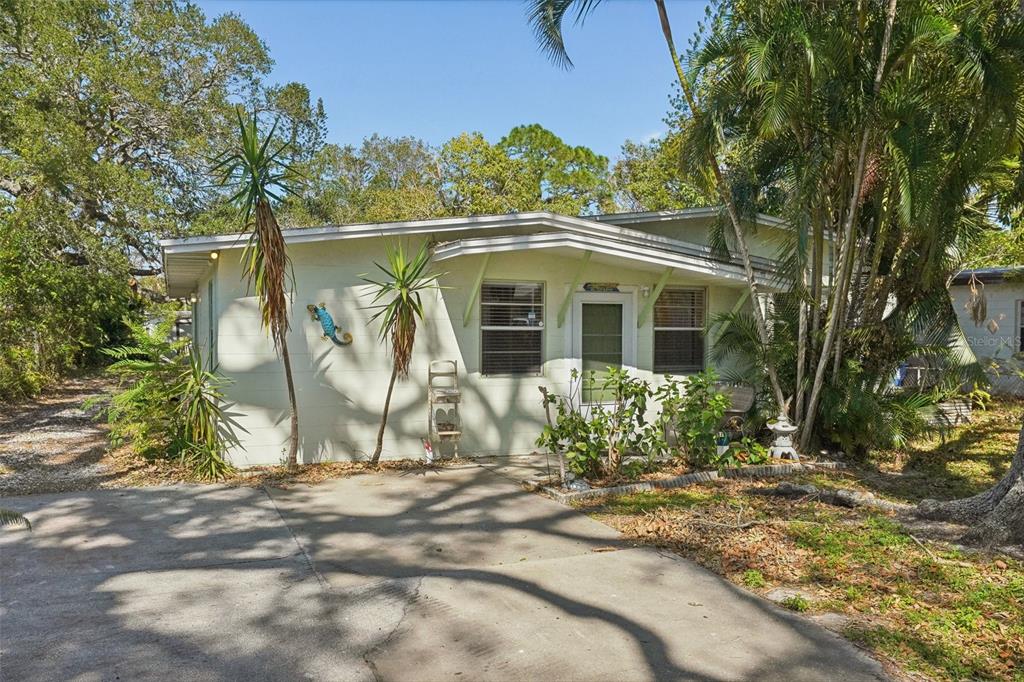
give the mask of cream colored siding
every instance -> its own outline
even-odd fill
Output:
[[[467,326],[462,319],[484,256],[465,256],[436,263],[444,289],[425,294],[426,320],[419,326],[410,377],[396,385],[384,442],[384,457],[416,457],[422,454],[421,438],[427,434],[426,373],[430,359],[458,360],[463,399],[460,408],[464,434],[459,451],[466,455],[530,452],[545,420],[538,386],[564,391],[572,365],[572,306],[562,327],[557,326],[558,314],[580,262],[578,255],[533,251],[492,254],[484,279],[544,283],[543,369],[539,376],[483,376],[480,372],[480,303],[474,303]],[[391,368],[389,357],[377,336],[377,325],[369,325],[370,288],[359,278],[385,257],[382,240],[370,238],[290,246],[296,288],[288,340],[299,404],[302,461],[362,458],[372,451]],[[236,251],[224,251],[217,267],[214,303],[220,371],[234,382],[227,391],[243,448],[231,454],[239,466],[280,462],[288,436],[288,408],[281,362],[260,325],[255,298],[246,292]],[[661,272],[635,269],[593,259],[578,281],[616,282],[633,297],[635,310],[644,308],[643,286],[653,290]],[[719,280],[695,280],[677,272],[668,285],[707,287],[708,318],[733,308],[742,292],[741,284],[721,285]],[[325,303],[341,333],[348,331],[355,337],[351,346],[339,347],[322,338],[321,328],[305,311],[306,304]],[[636,332],[637,374],[656,382],[661,380],[652,374],[652,314]],[[197,340],[205,337],[203,301],[196,308]],[[418,248],[418,241],[411,239],[409,249]]]
[[[953,302],[961,327],[971,349],[979,360],[1007,360],[1016,353],[1020,352],[1021,323],[1020,306],[1024,296],[1024,283],[991,283],[983,285],[987,304],[987,318],[979,325],[975,324],[966,306],[971,290],[967,285],[955,285],[950,289]],[[993,387],[998,392],[1024,394],[1024,383],[1015,376],[993,376]]]
[[[706,245],[710,243],[710,238],[716,219],[712,218],[682,218],[673,220],[664,220],[636,225],[630,224],[622,225],[624,227],[699,245]],[[759,225],[756,230],[749,231],[747,241],[752,255],[772,259],[778,256],[780,246],[792,238],[793,232],[786,228]],[[732,227],[726,222],[725,233],[728,244],[732,247],[734,240]]]
[[[216,287],[214,272],[212,267],[199,282],[196,291],[196,301],[192,306],[192,337],[194,345],[207,363],[211,355],[211,318],[216,329],[217,310],[212,308],[209,293],[211,282]]]

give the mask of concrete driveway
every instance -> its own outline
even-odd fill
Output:
[[[193,486],[101,491],[8,498],[1,504],[29,513],[34,532],[0,532],[0,678],[14,680],[617,680],[694,679],[864,680],[884,677],[879,665],[839,637],[743,591],[680,558],[622,544],[613,530],[554,502],[521,490],[514,481],[488,468],[469,464],[433,472],[363,475],[314,486],[279,490]]]

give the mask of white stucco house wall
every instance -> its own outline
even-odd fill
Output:
[[[666,373],[683,374],[707,368],[710,343],[703,329],[714,314],[749,306],[743,269],[738,260],[713,254],[707,236],[718,209],[693,209],[684,211],[571,217],[544,212],[285,230],[285,237],[295,272],[289,345],[297,390],[302,462],[362,459],[372,452],[391,368],[388,353],[378,340],[376,324],[370,324],[370,288],[359,276],[385,260],[385,244],[399,240],[416,250],[425,239],[433,249],[433,266],[444,288],[427,294],[425,323],[419,327],[410,378],[396,386],[384,445],[384,458],[420,457],[428,430],[427,367],[431,360],[456,360],[462,394],[460,455],[516,454],[532,451],[545,419],[538,386],[564,391],[571,369],[616,363],[655,382]],[[282,365],[260,323],[256,299],[247,289],[239,262],[246,236],[226,235],[161,241],[168,292],[171,297],[193,298],[193,340],[212,366],[231,381],[226,391],[241,445],[229,455],[238,466],[280,463],[287,447],[289,416]],[[790,232],[780,220],[760,215],[751,238],[757,276],[768,291],[773,287],[774,256]],[[320,324],[310,318],[305,306],[322,303],[353,342],[343,348],[323,339]]]
[[[965,270],[955,276],[950,287],[950,292],[960,325],[968,344],[978,360],[984,364],[996,363],[1000,369],[990,372],[993,392],[1001,394],[1024,395],[1024,382],[1014,374],[1024,368],[1024,363],[1020,363],[1019,356],[1024,350],[1024,266]],[[968,303],[971,297],[972,286],[984,294],[987,311],[979,325],[972,317]]]

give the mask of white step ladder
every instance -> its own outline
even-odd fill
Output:
[[[452,443],[454,448],[454,457],[458,459],[458,447],[461,436],[461,418],[458,411],[461,395],[458,383],[458,375],[457,362],[452,360],[430,361],[428,369],[428,417],[429,439],[432,445],[434,441]]]

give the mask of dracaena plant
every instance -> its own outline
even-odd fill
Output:
[[[372,300],[370,308],[376,310],[369,322],[377,322],[379,326],[378,334],[381,341],[390,351],[392,370],[381,418],[375,449],[371,457],[371,464],[377,464],[382,453],[383,441],[394,386],[398,378],[408,378],[418,323],[424,319],[422,295],[426,291],[439,288],[438,278],[443,274],[429,272],[430,252],[425,242],[412,257],[403,244],[386,245],[386,264],[374,263],[384,277],[373,278],[365,274],[360,277],[372,286]]]
[[[220,156],[212,170],[222,186],[231,190],[230,200],[238,209],[244,230],[250,234],[242,259],[244,271],[248,284],[258,297],[262,328],[268,332],[283,363],[291,415],[287,463],[290,470],[296,468],[299,438],[297,402],[286,335],[290,329],[288,280],[293,278],[285,240],[274,213],[274,208],[287,194],[298,196],[297,188],[301,176],[286,161],[290,145],[275,138],[277,121],[265,136],[260,134],[258,118],[254,112],[248,119],[237,109],[238,133],[233,146]]]

